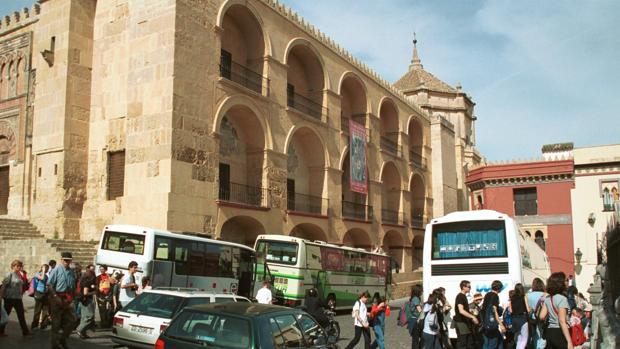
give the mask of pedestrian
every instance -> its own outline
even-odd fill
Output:
[[[55,268],[57,264],[56,260],[52,259],[48,262],[49,269],[47,273],[48,277],[49,275],[49,273]]]
[[[123,274],[117,271],[112,275],[114,276],[110,279],[111,285],[111,292],[112,296],[113,308],[112,315],[121,309],[122,307],[119,300],[120,294],[120,285],[123,275]]]
[[[438,293],[434,291],[434,292],[430,294],[423,308],[423,325],[421,342],[424,349],[441,349],[442,347],[441,341],[439,337],[440,325],[441,320],[439,319],[441,312],[438,306]]]
[[[491,291],[486,293],[484,297],[482,309],[483,323],[483,349],[503,349],[503,338],[502,333],[506,333],[506,329],[500,318],[500,303],[498,294],[502,290],[503,286],[502,282],[498,280],[494,280],[491,285]]]
[[[138,264],[136,261],[131,261],[128,265],[128,272],[123,278],[120,285],[120,291],[119,300],[122,307],[124,307],[136,297],[136,291],[138,288],[138,284],[136,283],[135,274],[137,270]]]
[[[421,329],[418,329],[418,320],[420,315],[422,311],[422,285],[417,284],[412,287],[410,295],[409,302],[405,306],[405,310],[408,320],[407,325],[409,333],[412,339],[411,349],[418,349],[420,342],[420,337]]]
[[[352,316],[354,319],[354,336],[345,349],[350,349],[354,347],[359,341],[361,336],[365,337],[364,338],[364,349],[370,349],[370,335],[366,303],[370,296],[368,292],[363,292],[355,302],[353,308],[352,312]]]
[[[516,344],[516,349],[525,349],[528,341],[529,332],[528,321],[528,315],[531,310],[525,290],[521,283],[517,283],[514,288],[514,292],[510,300],[510,310],[512,318],[512,331],[514,335],[514,340]]]
[[[4,303],[4,308],[8,317],[13,309],[15,309],[22,332],[23,336],[27,336],[32,335],[26,323],[22,296],[26,289],[27,282],[24,283],[21,272],[23,268],[23,263],[18,260],[13,260],[10,265],[11,271],[5,275],[5,277],[2,282],[2,296]],[[6,336],[5,329],[8,324],[0,325],[0,337]]]
[[[74,285],[74,289],[78,297],[81,289],[80,282],[82,274],[82,268],[80,264],[76,262],[74,263],[72,262],[69,267],[72,271],[74,275],[74,279],[77,285]],[[81,318],[81,302],[75,300],[76,296],[74,294],[73,308],[74,306],[75,319],[74,330],[79,325]]]
[[[108,268],[107,265],[102,265],[98,268],[100,273],[96,279],[96,283],[97,287],[96,292],[96,299],[100,317],[100,327],[105,328],[109,328],[112,323],[112,317],[114,313],[112,298],[111,276],[107,272]]]
[[[540,319],[545,319],[549,316],[546,333],[547,349],[565,348],[572,349],[573,347],[568,325],[568,311],[569,307],[567,297],[563,295],[567,288],[568,280],[563,272],[557,272],[552,274],[547,281],[547,291],[549,295],[544,302],[540,314]]]
[[[35,305],[32,323],[31,324],[31,329],[34,330],[37,328],[45,329],[46,325],[45,321],[48,315],[47,312],[47,288],[48,276],[47,274],[49,267],[47,264],[42,264],[40,269],[33,278],[34,288],[34,295]]]
[[[89,337],[86,331],[90,329],[94,329],[95,323],[95,302],[94,298],[96,293],[96,278],[92,268],[87,268],[84,272],[79,282],[80,286],[79,292],[80,292],[79,302],[81,303],[81,317],[79,325],[77,328],[77,333],[80,338],[85,339]]]
[[[385,335],[385,321],[386,313],[388,306],[386,298],[376,294],[373,300],[373,304],[371,308],[372,325],[375,336],[375,340],[371,344],[371,348],[374,349],[376,348],[385,349],[384,339]]]
[[[481,303],[482,303],[483,297],[481,293],[475,293],[473,297],[472,301],[469,305],[469,312],[473,315],[478,319],[478,325],[473,326],[474,348],[478,349],[482,347],[483,343],[482,330]]]
[[[568,284],[569,288],[571,286],[576,287],[576,283],[574,277],[573,279],[573,275],[569,275],[568,280]]]
[[[546,296],[545,289],[545,285],[543,280],[537,277],[532,280],[532,285],[530,290],[527,294],[528,300],[528,304],[530,305],[531,309],[529,316],[530,321],[528,347],[535,349],[544,349],[546,346],[546,341],[542,337],[542,328],[538,316],[539,314]]]
[[[439,287],[432,292],[436,294],[436,305],[438,310],[437,317],[439,321],[438,338],[441,344],[442,348],[451,348],[451,345],[448,332],[449,325],[450,325],[452,320],[450,316],[450,311],[452,308],[445,296],[445,288]]]
[[[48,284],[48,290],[51,318],[52,318],[51,343],[52,349],[68,348],[66,340],[72,331],[76,323],[74,306],[73,304],[76,284],[75,273],[70,267],[73,255],[69,252],[62,252],[61,257],[61,264],[52,270],[49,277]]]
[[[455,311],[454,322],[457,335],[457,340],[456,347],[459,349],[474,349],[474,335],[473,326],[478,324],[478,318],[469,312],[469,303],[466,295],[471,292],[471,283],[467,280],[462,280],[460,283],[460,290],[455,299]]]
[[[270,289],[270,283],[268,279],[264,279],[263,282],[263,288],[259,289],[255,297],[258,303],[265,304],[272,304],[273,300],[272,297],[272,293]]]

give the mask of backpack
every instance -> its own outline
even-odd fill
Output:
[[[512,314],[508,307],[505,309],[502,316],[503,322],[506,328],[508,329],[512,328],[512,322],[513,324],[512,318]]]
[[[570,328],[572,345],[576,346],[580,346],[586,342],[586,338],[585,333],[581,324],[580,323],[575,325]]]
[[[485,309],[485,311],[483,317],[483,329],[484,333],[495,333],[495,331],[499,331],[499,325],[495,317],[495,313],[492,305],[488,305]]]
[[[38,279],[37,281],[36,277],[33,277],[30,282],[29,285],[27,293],[28,296],[33,297],[34,297],[37,286]]]
[[[401,327],[403,327],[407,325],[408,323],[407,312],[408,302],[407,302],[401,306],[398,314],[397,321],[397,325]]]
[[[529,313],[528,318],[528,322],[531,326],[535,326],[538,324],[540,311],[545,298],[542,294],[536,304],[536,305],[533,310]]]

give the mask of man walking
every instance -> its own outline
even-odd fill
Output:
[[[122,279],[120,288],[119,301],[122,307],[124,307],[136,297],[136,291],[138,288],[138,284],[136,283],[135,274],[137,270],[138,264],[136,261],[131,261],[128,266],[128,273]]]
[[[256,299],[258,303],[265,304],[272,304],[272,293],[271,293],[269,280],[265,279],[263,282],[263,287],[257,292]]]
[[[454,319],[457,336],[457,342],[456,349],[474,349],[474,334],[472,328],[473,325],[478,325],[479,322],[477,317],[469,312],[469,303],[466,295],[471,291],[471,283],[466,280],[460,281],[460,291],[457,295],[455,301],[456,313]]]
[[[95,319],[95,306],[94,297],[96,290],[96,285],[95,287],[96,280],[94,272],[89,268],[87,268],[80,279],[80,295],[79,299],[81,304],[81,319],[77,331],[78,335],[83,339],[89,338],[86,332],[89,329],[93,329],[95,324],[94,317]]]
[[[73,300],[76,285],[75,274],[70,268],[73,255],[69,252],[63,252],[61,255],[61,264],[52,270],[48,282],[48,286],[50,310],[52,321],[51,345],[52,349],[68,349],[66,339],[71,333],[76,321]]]

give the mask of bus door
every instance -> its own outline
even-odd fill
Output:
[[[264,251],[256,251],[256,261],[254,267],[254,281],[255,279],[254,288],[254,296],[261,287],[262,289],[263,280],[269,280],[271,289],[275,291],[274,284],[274,279],[271,274],[266,260]]]
[[[237,294],[244,297],[249,298],[253,297],[253,292],[255,288],[255,282],[253,274],[256,270],[256,257],[253,252],[235,247],[234,249],[239,255],[239,270],[238,285],[236,293]]]
[[[168,287],[172,286],[172,276],[173,272],[172,267],[173,263],[166,261],[154,260],[149,263],[151,266],[151,273],[152,287]]]

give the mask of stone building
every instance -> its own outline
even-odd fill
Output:
[[[411,70],[393,86],[286,6],[271,0],[118,0],[42,0],[32,8],[4,18],[0,27],[0,152],[0,191],[6,203],[0,205],[8,216],[29,219],[44,235],[73,240],[97,240],[105,223],[136,224],[177,231],[193,231],[251,245],[259,233],[279,233],[365,248],[382,247],[409,273],[420,265],[411,244],[421,247],[422,226],[433,216],[466,207],[463,171],[481,159],[474,148],[474,103],[458,88],[454,89],[423,70],[415,52]],[[355,172],[365,178],[363,190],[352,191],[349,145],[351,126],[365,137],[366,171]],[[404,279],[417,277],[406,273]]]

